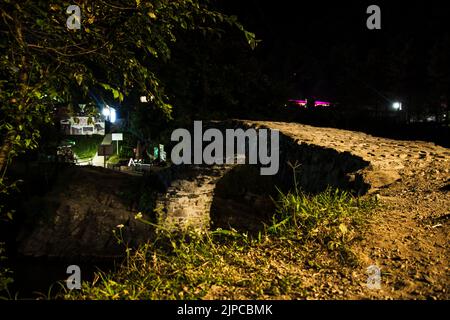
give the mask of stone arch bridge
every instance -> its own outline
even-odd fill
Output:
[[[357,194],[376,193],[380,188],[385,188],[406,176],[413,176],[419,174],[425,169],[436,165],[448,173],[450,166],[450,150],[427,142],[415,141],[401,141],[371,136],[363,133],[337,129],[316,127],[294,123],[254,121],[238,121],[216,123],[216,126],[230,128],[267,128],[280,130],[280,169],[277,175],[272,177],[259,176],[259,170],[248,165],[236,165],[210,166],[192,165],[184,166],[166,182],[166,191],[160,195],[157,201],[159,224],[170,229],[188,228],[203,229],[221,227],[251,230],[257,229],[263,219],[269,219],[273,213],[273,198],[276,194],[274,186],[282,188],[292,183],[293,173],[290,163],[300,164],[298,178],[299,185],[307,191],[314,192],[322,190],[329,186],[349,190]]]
[[[91,166],[66,168],[60,175],[49,192],[26,199],[23,206],[34,219],[40,217],[38,222],[23,226],[17,240],[19,252],[25,256],[86,257],[106,257],[123,255],[123,248],[119,246],[111,231],[122,225],[123,239],[133,247],[148,240],[154,230],[134,219],[138,209],[137,203],[147,203],[151,200],[152,208],[156,203],[157,221],[160,226],[170,229],[183,229],[192,227],[201,230],[230,227],[250,232],[259,230],[274,214],[274,201],[278,193],[275,186],[284,190],[292,186],[293,171],[288,163],[299,163],[297,183],[308,192],[318,192],[330,186],[352,191],[357,194],[377,193],[394,203],[402,203],[401,211],[394,217],[391,211],[387,216],[386,220],[410,219],[410,210],[417,211],[419,215],[447,217],[450,197],[445,196],[449,189],[450,150],[430,143],[417,141],[399,141],[375,137],[362,133],[336,129],[315,127],[293,123],[249,121],[232,121],[204,125],[221,128],[270,128],[280,130],[280,166],[277,176],[261,176],[259,168],[253,165],[236,165],[210,166],[182,165],[160,170],[155,176],[142,177]],[[159,184],[158,195],[149,197],[149,191]]]

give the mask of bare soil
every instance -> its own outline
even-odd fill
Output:
[[[329,266],[325,268],[315,268],[298,270],[302,275],[302,282],[308,290],[307,298],[324,299],[450,299],[449,243],[450,219],[450,150],[430,143],[418,141],[402,141],[373,137],[363,133],[326,128],[317,128],[298,124],[269,122],[260,122],[256,125],[278,129],[283,133],[297,140],[332,148],[343,152],[347,151],[371,162],[371,169],[366,176],[374,182],[370,194],[378,196],[380,204],[361,236],[361,240],[356,242],[351,249],[356,255],[358,263],[356,267],[340,266],[324,258],[317,257],[317,262]],[[367,285],[368,274],[367,268],[373,265],[381,269],[381,289],[369,289]]]

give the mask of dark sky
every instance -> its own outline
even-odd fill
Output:
[[[308,40],[315,44],[323,43],[324,45],[338,41],[345,41],[364,45],[402,34],[413,34],[419,37],[434,37],[450,31],[450,10],[445,10],[448,6],[444,1],[428,0],[412,1],[398,0],[382,1],[348,0],[344,1],[318,0],[311,1],[289,0],[266,1],[262,0],[223,0],[229,8],[229,11],[238,15],[240,19],[248,29],[257,33],[260,38],[269,42],[280,40],[291,42],[304,43]],[[382,30],[372,31],[366,28],[367,15],[366,10],[371,3],[380,6],[382,15]]]
[[[299,79],[298,87],[310,92],[321,92],[334,97],[337,93],[348,94],[335,88],[336,79],[345,73],[344,65],[350,66],[349,75],[361,78],[375,89],[369,89],[369,96],[376,90],[388,93],[392,86],[386,80],[390,72],[376,74],[378,69],[372,70],[373,75],[364,76],[364,71],[358,70],[358,64],[366,63],[370,54],[378,56],[379,66],[398,63],[394,58],[398,50],[400,59],[411,58],[408,66],[400,66],[403,70],[393,82],[405,84],[403,88],[391,89],[395,91],[408,91],[425,90],[425,75],[430,62],[430,53],[432,48],[443,39],[449,38],[450,22],[450,10],[445,1],[429,0],[410,1],[400,0],[379,1],[351,0],[342,1],[320,0],[309,1],[281,0],[273,1],[255,0],[220,0],[228,13],[237,15],[246,28],[255,33],[262,42],[257,52],[266,62],[266,66],[275,78],[286,80],[289,73],[300,72],[304,78]],[[368,5],[377,4],[381,10],[381,30],[369,30],[365,25],[369,16],[366,12]],[[341,54],[339,58],[333,56],[335,51]],[[409,84],[400,77],[408,77]],[[346,61],[347,50],[350,61]],[[350,86],[354,83],[349,76]],[[386,55],[386,64],[383,60]]]

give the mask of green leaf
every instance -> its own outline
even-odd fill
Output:
[[[114,99],[118,99],[120,95],[120,92],[117,90],[112,88],[111,90],[113,94],[114,98]]]
[[[158,53],[157,52],[153,47],[149,46],[146,47],[150,54],[151,54],[155,57],[157,58],[158,57]]]
[[[103,83],[99,83],[103,88],[107,90],[111,90],[111,89],[110,85]]]
[[[42,93],[36,90],[34,90],[33,93],[35,96],[36,97],[39,99],[41,99],[42,95]]]
[[[37,19],[36,22],[37,25],[41,27],[43,27],[45,23],[43,19]]]
[[[74,76],[78,84],[79,85],[81,86],[83,79],[83,74],[79,73],[75,73]]]

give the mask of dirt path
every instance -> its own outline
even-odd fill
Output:
[[[310,288],[315,288],[311,298],[350,298],[354,299],[369,298],[396,299],[450,299],[450,271],[449,267],[450,255],[449,237],[450,225],[450,150],[430,143],[415,141],[400,141],[374,137],[363,133],[327,128],[318,128],[299,124],[272,122],[246,122],[249,124],[277,129],[301,143],[308,143],[332,148],[341,152],[348,152],[361,157],[371,163],[368,179],[373,182],[371,192],[377,194],[381,205],[370,222],[362,240],[354,245],[353,250],[358,256],[360,263],[357,268],[344,267],[337,271],[333,268],[322,270],[318,273],[311,269],[304,274],[305,282],[310,282]],[[368,289],[367,284],[368,275],[366,268],[373,265],[381,269],[381,289]]]
[[[378,291],[365,290],[362,294],[369,297],[410,299],[415,298],[449,299],[450,295],[449,242],[449,230],[450,204],[448,172],[448,164],[431,161],[427,167],[419,170],[412,168],[406,168],[402,173],[402,180],[379,192],[382,208],[371,222],[363,241],[355,248],[365,265],[377,265],[382,270],[381,278],[382,288]]]

